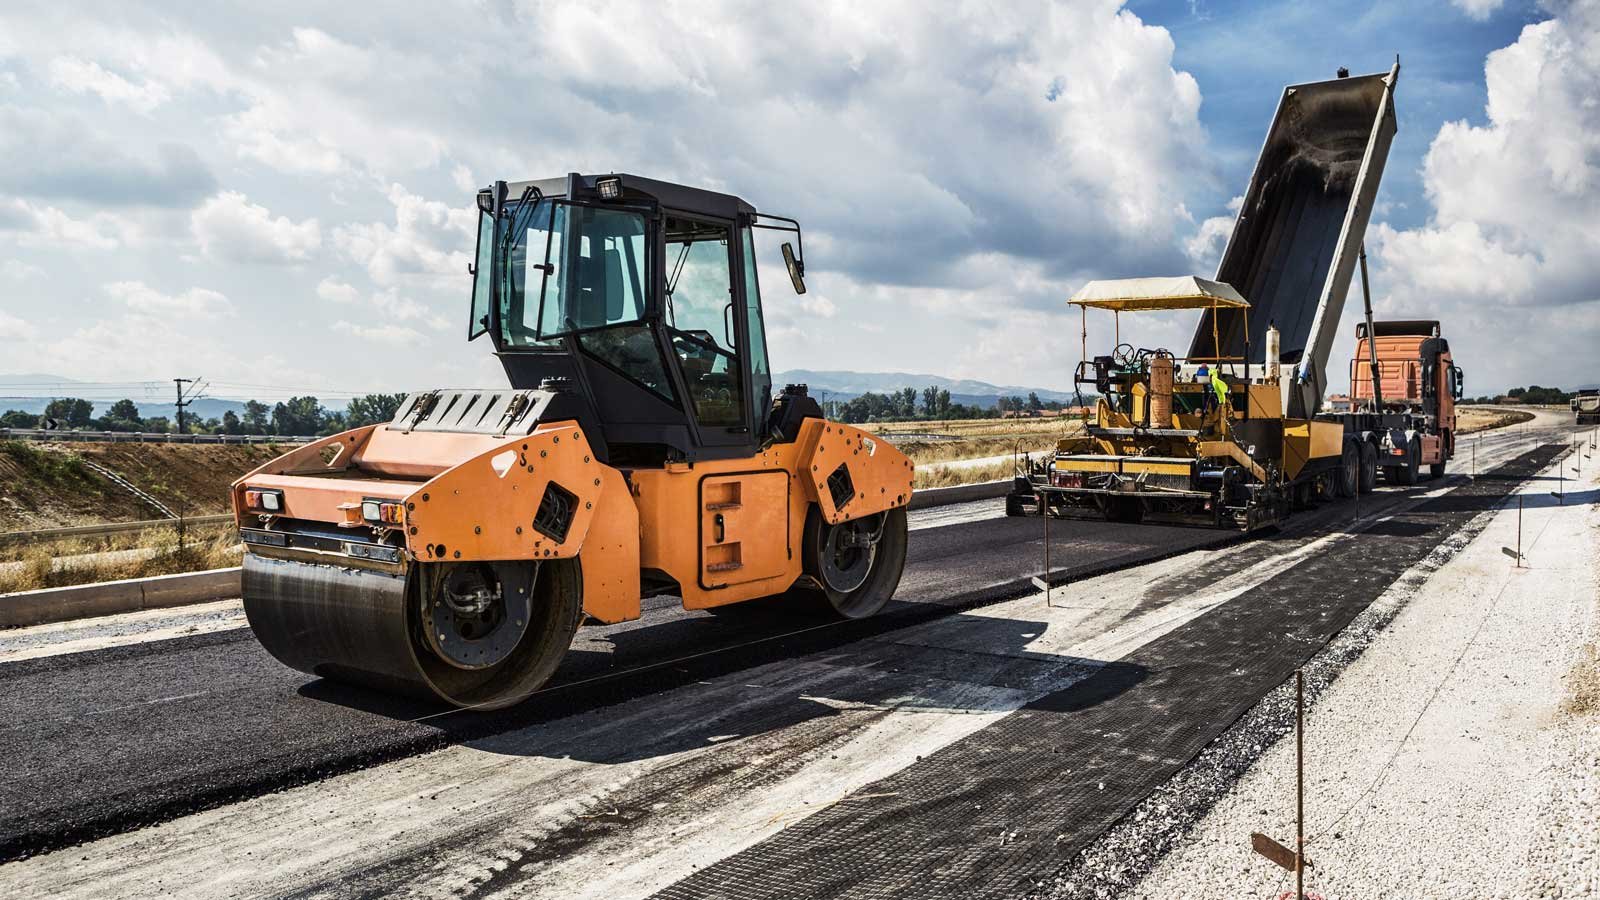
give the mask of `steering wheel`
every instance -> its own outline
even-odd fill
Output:
[[[1113,360],[1119,367],[1128,368],[1134,364],[1136,357],[1136,349],[1130,344],[1127,343],[1117,344],[1113,351]]]

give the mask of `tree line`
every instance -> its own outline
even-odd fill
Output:
[[[1576,391],[1564,391],[1560,388],[1531,385],[1527,387],[1512,388],[1502,396],[1518,403],[1532,405],[1565,405],[1576,395]],[[1462,402],[1489,405],[1496,404],[1502,398],[1498,396],[1481,396],[1474,399],[1465,397]]]
[[[222,416],[205,418],[185,415],[184,433],[201,434],[301,436],[326,435],[392,419],[405,394],[372,393],[352,398],[343,410],[334,410],[322,405],[316,396],[297,396],[272,405],[253,400],[245,401],[242,413],[226,410]],[[166,416],[141,417],[137,405],[129,398],[111,404],[103,415],[95,417],[95,404],[85,399],[68,397],[51,400],[41,415],[12,409],[0,415],[0,427],[31,429],[46,427],[50,421],[60,428],[95,431],[169,433],[176,431],[176,423]]]
[[[1036,392],[1030,392],[1026,398],[1015,396],[997,398],[995,407],[952,402],[948,389],[930,386],[919,391],[911,386],[887,393],[866,392],[847,401],[829,401],[827,414],[843,422],[851,424],[888,421],[947,420],[991,418],[996,412],[1058,410],[1064,407],[1060,401],[1042,401]]]

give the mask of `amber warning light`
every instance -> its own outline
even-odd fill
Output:
[[[363,519],[370,523],[379,524],[400,524],[403,519],[403,507],[400,502],[387,500],[365,498],[362,502],[362,511]]]
[[[281,491],[260,489],[247,489],[244,494],[245,506],[254,511],[270,514],[277,514],[283,512],[283,496]]]

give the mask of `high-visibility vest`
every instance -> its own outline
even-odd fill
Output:
[[[1228,402],[1229,387],[1221,377],[1220,372],[1213,370],[1211,373],[1211,386],[1218,399],[1219,405],[1226,406]]]

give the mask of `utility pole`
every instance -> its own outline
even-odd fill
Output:
[[[176,433],[181,434],[185,433],[184,409],[201,396],[202,386],[198,379],[180,378],[174,378],[176,397],[175,407]],[[186,391],[184,384],[191,384],[195,386]]]

